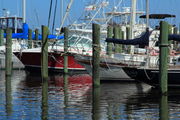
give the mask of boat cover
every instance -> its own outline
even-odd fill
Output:
[[[180,35],[176,34],[169,34],[168,39],[171,40],[177,41],[180,42]]]
[[[127,40],[122,39],[108,38],[107,37],[106,42],[110,42],[118,44],[131,45],[143,45],[148,46],[149,44],[149,36],[151,35],[152,31],[147,30],[141,37],[133,39],[125,39]]]
[[[28,28],[29,30],[28,24],[24,23],[23,24],[23,32],[21,33],[12,33],[12,38],[24,39],[28,39]],[[50,35],[48,35],[48,38],[51,39],[63,39],[64,37],[64,36]],[[39,40],[42,40],[42,35],[39,34],[38,37]],[[36,34],[32,33],[32,39],[35,40],[35,35]],[[4,33],[4,38],[6,38],[6,33]]]

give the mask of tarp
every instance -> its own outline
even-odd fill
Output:
[[[28,24],[24,23],[23,24],[23,33],[12,33],[12,38],[23,39],[28,39],[28,28],[29,30]],[[48,34],[48,38],[51,39],[62,39],[65,37],[63,36],[49,35]],[[42,35],[39,34],[38,37],[39,40],[42,40]],[[35,35],[36,34],[32,33],[32,39],[35,40]],[[6,37],[6,33],[4,33],[4,37]]]
[[[148,46],[149,44],[149,37],[152,32],[151,33],[148,29],[141,37],[133,39],[126,39],[128,40],[120,39],[108,38],[107,37],[106,42],[110,42],[118,44],[131,45],[143,45]]]
[[[170,34],[168,37],[169,40],[172,40],[180,42],[180,35],[176,34]]]

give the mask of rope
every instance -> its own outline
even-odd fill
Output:
[[[146,69],[144,67],[144,70],[145,74],[148,79],[148,80],[152,80],[151,79],[147,73]]]

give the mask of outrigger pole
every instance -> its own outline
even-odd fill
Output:
[[[61,29],[70,11],[71,6],[74,0],[71,0],[66,9],[66,12],[62,20],[59,30],[59,35],[61,30]]]

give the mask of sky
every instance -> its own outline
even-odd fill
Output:
[[[26,0],[26,21],[32,29],[39,28],[40,28],[41,25],[47,25],[48,23],[48,19],[50,4],[50,0]],[[172,14],[176,15],[176,19],[171,20],[170,22],[172,22],[174,24],[179,25],[180,21],[180,0],[149,0],[150,4],[149,9],[150,7],[150,13],[165,13]],[[81,16],[84,10],[84,6],[88,4],[93,1],[101,1],[99,0],[74,0],[68,19],[66,21],[65,25],[71,24]],[[2,9],[4,9],[4,8],[10,11],[11,15],[23,16],[22,15],[22,4],[21,6],[22,0],[0,0],[0,15],[2,15],[3,14]],[[61,18],[62,10],[62,8],[64,13],[66,7],[70,0],[63,0],[63,8],[61,7],[62,0],[57,0],[58,2],[57,6],[57,10],[55,22],[55,27],[59,27],[61,22]],[[145,0],[137,0],[137,8],[145,10]],[[123,6],[130,6],[131,0],[123,0],[122,5]],[[119,0],[110,0],[111,6],[115,6]],[[53,3],[53,10],[51,18],[51,25],[52,25],[54,10],[54,6],[56,6]],[[54,3],[55,3],[56,0],[53,0]]]

